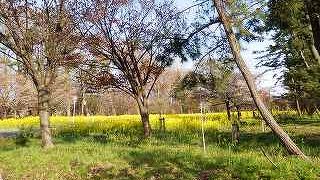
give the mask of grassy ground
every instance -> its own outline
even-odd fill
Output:
[[[75,118],[75,124],[66,123],[65,117],[56,117],[53,121],[56,128],[54,141],[56,145],[53,149],[45,150],[41,149],[37,133],[31,132],[30,127],[37,123],[37,119],[9,120],[0,122],[0,127],[13,128],[23,128],[17,124],[23,124],[24,135],[14,139],[0,139],[0,171],[4,179],[147,179],[320,179],[320,119],[312,118],[297,119],[290,117],[280,121],[282,125],[310,158],[312,162],[304,162],[297,158],[288,156],[278,141],[267,128],[263,133],[260,121],[249,119],[245,120],[241,125],[241,142],[237,145],[230,143],[230,124],[223,118],[211,118],[205,123],[207,148],[206,153],[203,152],[199,119],[197,115],[167,115],[167,132],[160,131],[156,115],[151,118],[154,129],[152,138],[146,140],[142,139],[141,128],[137,116],[98,117],[93,121],[84,117]]]

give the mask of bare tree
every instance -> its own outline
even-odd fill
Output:
[[[15,76],[15,87],[14,91],[15,91],[14,95],[15,99],[14,102],[16,114],[15,115],[19,116],[35,115],[38,113],[38,109],[37,92],[32,82],[29,78],[26,78],[24,74],[18,72]]]
[[[171,68],[167,68],[160,76],[156,83],[152,92],[150,96],[150,109],[152,113],[159,113],[160,115],[170,113],[168,114],[177,113],[181,111],[179,109],[178,112],[176,108],[177,104],[174,101],[173,97],[172,96],[172,92],[174,89],[175,82],[179,79],[180,73],[181,73],[179,69]]]
[[[33,110],[37,108],[36,98],[36,93],[30,80],[26,78],[19,72],[15,72],[13,68],[10,67],[10,60],[5,57],[1,57],[0,62],[0,108],[1,110],[0,117],[6,118],[7,117],[14,117],[26,115],[31,115],[35,112]]]
[[[6,118],[7,116],[13,108],[14,99],[13,94],[14,86],[13,77],[11,73],[9,71],[8,63],[8,59],[4,57],[3,56],[0,60],[0,113],[0,117]]]
[[[239,127],[241,112],[241,106],[251,104],[252,99],[248,89],[242,75],[235,71],[233,61],[227,60],[223,63],[220,61],[208,58],[209,59],[202,60],[196,64],[196,68],[185,76],[181,83],[187,89],[197,92],[197,89],[202,89],[202,93],[198,92],[201,94],[205,93],[205,97],[202,97],[212,106],[216,106],[225,105],[225,108],[227,115],[228,120],[232,123],[232,139],[234,142],[238,142],[240,133]],[[237,109],[238,119],[232,119],[231,113],[233,109]]]
[[[51,89],[56,79],[59,66],[76,58],[75,50],[79,38],[74,35],[74,31],[73,24],[68,13],[65,9],[65,1],[48,1],[44,0],[40,1],[35,1],[5,0],[0,2],[0,11],[1,23],[4,28],[0,33],[0,43],[10,50],[10,53],[3,52],[18,64],[18,71],[22,72],[31,79],[38,94],[38,108],[40,116],[40,124],[43,147],[48,148],[53,146],[49,127],[50,105],[49,105]]]
[[[166,2],[160,3],[153,1],[124,1],[92,0],[88,3],[79,3],[73,6],[75,16],[82,14],[83,16],[79,17],[79,21],[82,22],[79,28],[83,30],[83,34],[87,40],[87,48],[94,57],[86,62],[87,64],[81,66],[82,72],[87,72],[85,81],[93,85],[95,89],[104,88],[102,89],[114,88],[118,89],[128,94],[135,99],[138,105],[144,131],[144,136],[148,138],[151,134],[151,129],[149,121],[149,98],[152,90],[157,80],[166,67],[170,65],[173,60],[168,47],[174,38],[176,21],[177,17],[171,3]]]

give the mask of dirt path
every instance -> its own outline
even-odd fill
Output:
[[[0,138],[13,138],[17,136],[19,132],[19,130],[15,129],[4,129],[0,130]]]

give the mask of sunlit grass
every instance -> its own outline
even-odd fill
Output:
[[[239,145],[233,144],[230,139],[230,123],[227,119],[226,113],[220,113],[206,114],[205,129],[205,135],[207,146],[206,152],[203,152],[201,129],[201,114],[193,114],[165,115],[166,123],[166,131],[161,131],[159,125],[159,115],[150,115],[153,132],[152,137],[148,139],[143,138],[141,121],[139,115],[104,116],[93,116],[89,117],[83,116],[72,117],[56,116],[51,117],[51,122],[55,145],[54,149],[42,150],[38,133],[29,137],[29,141],[25,145],[17,144],[16,139],[0,139],[0,171],[6,179],[148,179],[198,179],[207,176],[213,179],[320,179],[320,162],[319,158],[320,130],[319,120],[313,118],[310,124],[308,119],[294,119],[294,113],[278,113],[286,115],[287,119],[281,122],[285,129],[311,159],[313,162],[304,162],[294,157],[289,156],[267,127],[263,133],[260,121],[252,118],[252,112],[242,112],[241,136]],[[27,117],[20,119],[11,119],[0,121],[0,129],[20,129],[24,131],[37,131],[39,127],[39,117]],[[262,153],[263,149],[276,166],[269,162],[268,158]],[[234,119],[236,114],[232,114]]]

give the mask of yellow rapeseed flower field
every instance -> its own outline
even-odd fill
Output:
[[[109,132],[109,131],[116,132],[136,133],[141,130],[141,123],[139,115],[129,115],[107,116],[98,116],[78,116],[74,117],[60,116],[51,116],[50,121],[53,132],[66,131],[70,131],[82,134],[94,133]],[[230,125],[225,112],[221,112],[217,113],[208,113],[203,116],[200,114],[167,114],[162,116],[165,117],[165,125],[167,130],[178,131],[198,131],[201,124],[201,119],[204,118],[205,122],[204,124],[206,129],[219,129]],[[13,118],[2,120],[0,122],[0,129],[12,129],[39,128],[39,117],[35,117],[29,116],[30,117],[18,118]],[[159,119],[159,115],[151,114],[150,116],[150,120],[152,128],[156,129],[160,127]],[[254,119],[251,111],[241,111],[241,118],[250,124],[250,119]],[[232,113],[232,118],[236,118],[236,113]],[[284,113],[284,112],[276,112],[279,114]],[[289,112],[285,112],[286,113],[292,114]]]

